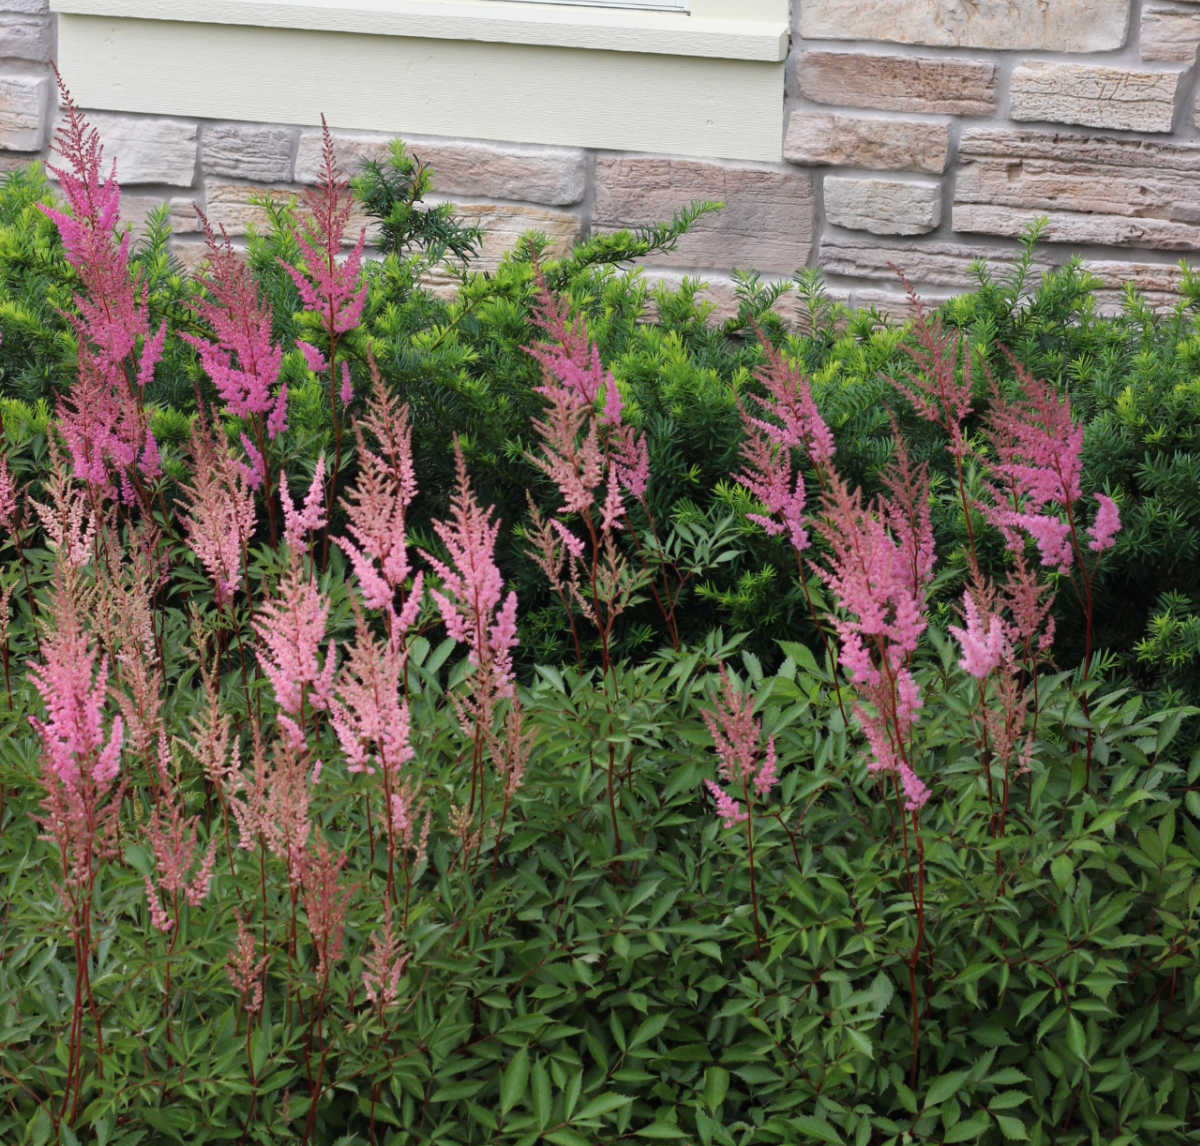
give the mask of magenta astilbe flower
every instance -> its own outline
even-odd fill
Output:
[[[307,707],[314,711],[327,709],[331,699],[336,663],[333,640],[329,642],[323,666],[318,661],[318,653],[323,637],[330,604],[311,576],[303,572],[294,560],[284,575],[277,595],[263,606],[252,624],[261,642],[259,662],[263,672],[272,685],[279,711],[277,719],[286,743],[295,752],[303,751],[305,744],[303,729]]]
[[[754,717],[754,696],[738,693],[723,664],[720,668],[722,691],[715,711],[701,710],[701,716],[714,742],[719,757],[718,772],[724,783],[740,791],[749,808],[755,797],[764,798],[778,780],[774,737],[769,738],[765,751],[760,747],[761,721]],[[750,812],[743,811],[738,801],[712,781],[706,779],[705,784],[717,803],[718,813],[727,829],[746,820]]]
[[[451,505],[451,520],[434,522],[434,530],[449,552],[450,566],[422,551],[422,555],[440,579],[442,588],[430,592],[451,638],[468,646],[470,662],[484,675],[497,696],[512,696],[514,679],[510,651],[517,645],[516,626],[517,599],[514,591],[503,597],[504,582],[493,556],[500,523],[491,521],[492,510],[483,510],[475,499],[460,446],[455,439],[457,486]]]
[[[1089,549],[1099,554],[1112,547],[1115,542],[1115,537],[1121,527],[1119,512],[1115,502],[1105,494],[1094,494],[1098,506],[1097,514],[1089,533]]]
[[[190,439],[192,461],[191,484],[182,487],[188,509],[185,521],[190,546],[213,581],[217,605],[222,608],[228,606],[241,583],[243,554],[253,533],[255,517],[253,500],[240,465],[231,455],[216,429],[211,429],[198,417]]]
[[[205,215],[196,208],[206,237],[208,256],[207,272],[200,279],[211,297],[203,299],[196,305],[202,319],[211,327],[216,339],[212,340],[189,334],[180,335],[200,353],[202,367],[212,380],[230,415],[257,420],[260,440],[263,425],[270,439],[286,429],[286,385],[274,392],[282,364],[283,350],[272,341],[272,308],[262,301],[255,278],[243,258],[234,250],[223,228],[219,243]]]
[[[343,262],[339,257],[347,227],[355,208],[355,198],[335,159],[332,138],[322,115],[323,143],[323,167],[321,185],[305,192],[304,201],[308,216],[305,226],[293,234],[302,254],[304,271],[281,261],[282,266],[297,287],[306,310],[318,316],[332,344],[337,335],[355,329],[360,323],[367,292],[367,285],[360,281],[366,233],[364,228],[349,256]],[[330,367],[327,359],[321,369]]]
[[[317,461],[312,479],[301,509],[297,511],[288,491],[285,476],[281,470],[279,488],[285,524],[284,538],[291,549],[297,552],[304,546],[307,535],[326,525],[324,498],[325,464],[323,455]]]
[[[147,446],[152,442],[141,405],[141,389],[149,382],[163,349],[165,322],[154,335],[149,330],[145,287],[136,285],[129,273],[129,233],[117,239],[120,199],[114,163],[107,178],[103,174],[101,143],[97,132],[88,125],[59,76],[58,81],[66,116],[56,135],[54,147],[67,166],[48,168],[58,177],[71,214],[38,205],[58,228],[68,260],[79,275],[83,291],[74,297],[75,312],[67,315],[79,343],[79,379],[71,394],[59,402],[59,421],[72,455],[76,477],[103,488],[107,496],[115,494],[110,478],[110,468],[123,478],[122,488],[128,491],[128,471],[136,464],[147,477],[155,477],[156,448]]]

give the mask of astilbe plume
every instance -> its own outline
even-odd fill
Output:
[[[323,498],[325,474],[325,463],[322,455],[314,468],[314,474],[300,510],[297,510],[291,499],[284,474],[280,474],[279,490],[285,525],[284,540],[294,552],[298,552],[303,548],[308,534],[322,528],[327,522]]]
[[[831,473],[823,501],[824,515],[816,526],[828,544],[829,554],[817,571],[834,595],[840,611],[832,620],[841,642],[840,660],[865,703],[854,710],[872,753],[869,771],[898,774],[909,811],[922,807],[930,792],[911,768],[907,748],[921,698],[909,665],[925,626],[925,596],[934,561],[933,535],[927,508],[928,480],[924,467],[911,468],[901,440],[896,440],[896,456],[884,478],[891,496],[877,498],[872,506],[864,506],[860,490],[851,491],[840,476]]]
[[[718,774],[725,784],[741,795],[746,805],[745,811],[735,795],[711,780],[705,780],[705,786],[713,797],[724,826],[730,828],[748,820],[755,800],[766,797],[778,781],[774,736],[769,738],[765,750],[760,745],[762,722],[755,717],[755,703],[752,695],[739,693],[725,667],[720,665],[722,687],[715,711],[701,710],[701,716],[714,742],[719,757]]]
[[[233,760],[225,775],[225,798],[239,830],[238,848],[249,852],[260,846],[285,864],[293,889],[300,885],[305,850],[313,828],[310,813],[311,777],[300,756],[284,743],[276,743],[273,758],[268,760],[266,748],[257,729],[253,729],[250,776],[239,764],[236,744]]]
[[[412,460],[409,409],[388,393],[372,358],[372,385],[365,414],[356,425],[358,468],[355,482],[343,500],[349,536],[333,539],[349,559],[367,608],[383,611],[392,643],[402,644],[405,631],[415,622],[421,602],[423,573],[418,571],[406,595],[405,583],[411,571],[407,547],[405,515],[418,490]],[[378,444],[378,453],[368,448],[363,431],[370,433]],[[402,595],[400,611],[396,611],[397,593]]]
[[[349,903],[357,889],[357,885],[345,886],[341,881],[341,874],[348,860],[346,853],[334,856],[323,837],[318,836],[314,845],[310,844],[303,854],[300,866],[300,884],[306,922],[316,953],[316,972],[318,979],[325,980],[343,952],[343,935],[345,919]]]
[[[207,851],[200,853],[198,842],[199,815],[186,815],[166,736],[161,733],[157,753],[158,789],[144,828],[145,837],[155,860],[157,880],[147,875],[144,882],[152,923],[160,932],[172,931],[179,909],[181,892],[189,906],[198,906],[208,895],[212,877],[217,842],[215,834],[210,840]]]
[[[75,476],[110,496],[116,493],[111,480],[115,472],[123,500],[133,500],[131,481],[138,475],[152,479],[160,474],[158,451],[142,408],[142,391],[151,379],[164,347],[166,322],[152,335],[148,323],[145,286],[135,283],[129,271],[129,232],[117,239],[120,202],[115,163],[105,179],[99,133],[89,126],[58,76],[65,116],[53,146],[67,166],[48,166],[62,186],[71,214],[38,205],[59,229],[67,259],[78,273],[83,290],[74,297],[74,311],[67,316],[78,341],[79,374],[70,395],[59,400],[59,427],[71,453]]]
[[[241,469],[215,428],[211,430],[199,416],[192,428],[190,447],[192,459],[191,482],[181,488],[188,507],[185,522],[189,544],[213,581],[218,608],[228,607],[241,583],[244,553],[254,530],[255,516],[253,498]]]
[[[376,1008],[380,1015],[398,1001],[400,981],[412,954],[405,950],[394,929],[390,906],[386,905],[382,928],[377,928],[372,934],[370,952],[363,956],[362,980],[367,1001]]]
[[[248,1017],[253,1018],[262,1009],[264,977],[270,961],[270,952],[256,960],[256,938],[240,912],[236,912],[237,936],[236,942],[229,954],[226,965],[226,973],[230,981],[239,994],[242,1008]]]
[[[96,512],[83,492],[74,486],[65,468],[57,446],[52,437],[49,443],[50,463],[49,472],[43,483],[44,492],[48,495],[48,502],[40,502],[30,496],[28,500],[43,529],[46,544],[60,562],[77,569],[89,564],[93,557],[98,522]]]
[[[208,294],[195,305],[200,317],[212,330],[214,339],[186,333],[180,336],[200,353],[202,367],[212,381],[229,415],[250,420],[255,462],[263,460],[267,441],[286,431],[287,393],[286,383],[275,390],[282,364],[283,349],[272,341],[273,317],[271,306],[262,301],[255,278],[243,257],[234,250],[223,227],[218,241],[206,216],[196,207],[205,235],[208,259],[201,281]]]
[[[0,453],[0,528],[10,530],[17,515],[18,505],[18,499],[17,492],[8,463],[7,455]]]
[[[323,666],[317,658],[324,633],[330,604],[310,574],[304,572],[293,555],[275,596],[266,602],[254,619],[253,627],[260,640],[259,665],[272,686],[279,711],[277,718],[285,741],[293,751],[301,752],[305,745],[303,727],[307,710],[322,711],[328,708],[331,698],[336,662],[334,641],[329,641]]]

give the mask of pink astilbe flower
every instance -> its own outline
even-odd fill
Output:
[[[261,443],[263,427],[270,439],[286,429],[286,385],[275,392],[282,364],[283,349],[272,341],[272,308],[262,301],[255,278],[244,259],[233,248],[222,226],[221,242],[217,240],[206,216],[197,208],[208,250],[207,269],[200,280],[210,296],[197,302],[198,315],[212,328],[215,340],[184,333],[180,336],[200,353],[202,367],[214,383],[229,415],[253,419]]]
[[[300,884],[306,922],[316,954],[316,974],[318,979],[326,980],[334,964],[340,959],[343,949],[343,931],[347,909],[358,885],[344,886],[340,877],[349,857],[344,853],[334,856],[324,839],[318,835],[315,848],[311,845],[304,851],[300,867]]]
[[[1081,496],[1083,427],[1072,420],[1068,397],[1060,398],[1048,384],[1036,379],[1014,361],[1013,365],[1022,390],[1018,397],[1008,401],[994,385],[988,417],[988,436],[996,457],[991,468],[1002,484],[990,488],[992,504],[980,507],[986,518],[1001,532],[1009,549],[1014,552],[1022,543],[1020,529],[1036,540],[1042,565],[1056,567],[1066,573],[1071,567],[1075,554],[1072,507]]]
[[[1094,494],[1098,506],[1097,514],[1089,533],[1089,549],[1094,552],[1101,553],[1112,547],[1115,541],[1115,537],[1121,527],[1119,512],[1115,502],[1104,494]]]
[[[303,546],[307,535],[326,525],[324,498],[325,464],[323,455],[317,461],[312,479],[301,509],[297,511],[287,488],[285,474],[280,473],[279,489],[285,524],[284,538],[291,549],[298,552]]]
[[[259,662],[263,672],[272,685],[279,710],[277,719],[286,742],[293,751],[301,752],[306,744],[303,729],[307,708],[316,711],[327,709],[331,700],[336,661],[333,640],[329,642],[323,666],[317,660],[330,604],[311,576],[303,572],[294,560],[284,575],[277,595],[263,606],[253,623],[260,642]]]
[[[760,745],[761,723],[754,715],[754,698],[748,694],[739,694],[723,665],[720,669],[722,691],[715,711],[701,710],[701,716],[717,750],[719,777],[740,792],[749,809],[755,797],[762,799],[767,795],[778,780],[774,737],[769,738],[765,751]],[[739,802],[712,781],[705,780],[706,785],[716,801],[719,814],[728,828],[746,820],[749,813],[742,811]]]
[[[347,516],[349,536],[333,539],[349,559],[367,607],[385,612],[393,641],[401,643],[404,631],[415,622],[421,599],[423,574],[418,572],[398,615],[395,611],[396,594],[402,591],[411,571],[408,553],[405,515],[418,490],[412,460],[409,409],[388,394],[373,360],[370,361],[373,383],[365,414],[355,426],[359,467],[354,485],[342,502]],[[369,431],[378,443],[380,452],[369,450],[363,431]]]
[[[283,268],[295,284],[305,309],[319,318],[329,341],[329,357],[317,354],[322,364],[318,367],[310,357],[309,366],[316,371],[332,369],[332,352],[338,336],[359,326],[367,294],[367,284],[361,281],[362,258],[367,233],[363,228],[350,254],[343,260],[339,257],[348,225],[355,208],[355,198],[335,159],[332,138],[322,115],[323,143],[322,179],[318,187],[306,191],[304,197],[307,218],[303,227],[293,233],[302,257],[302,269],[280,261]]]
[[[259,959],[255,959],[256,949],[255,935],[240,912],[235,912],[237,927],[237,940],[227,959],[226,972],[230,981],[239,994],[243,1011],[251,1018],[261,1010],[263,1001],[264,977],[271,958],[269,952]]]
[[[174,923],[172,915],[178,912],[180,892],[190,906],[198,906],[207,897],[212,878],[217,839],[214,834],[205,853],[198,853],[198,815],[186,815],[171,760],[165,734],[160,734],[156,763],[159,786],[144,832],[155,859],[158,887],[149,875],[144,878],[153,925],[162,932],[170,932]],[[163,908],[164,896],[170,909]]]
[[[928,511],[928,479],[924,467],[912,468],[898,438],[896,456],[884,480],[891,495],[865,507],[860,490],[851,491],[840,477],[830,471],[824,500],[825,516],[816,524],[829,546],[829,558],[817,571],[833,593],[840,611],[833,622],[841,642],[840,660],[865,703],[854,708],[873,755],[868,771],[898,774],[909,811],[921,808],[930,793],[913,772],[906,749],[922,698],[909,666],[925,627],[925,596],[933,565],[933,536]]]
[[[335,696],[330,703],[330,721],[346,759],[348,772],[374,774],[377,767],[393,775],[414,755],[409,738],[409,710],[403,695],[404,656],[392,641],[377,642],[371,636],[364,619],[356,608],[356,634],[338,678]]]
[[[416,789],[407,782],[402,782],[390,796],[389,814],[391,829],[400,847],[411,859],[411,867],[418,867],[426,858],[428,836],[431,825],[431,813],[425,809],[424,802],[418,798]]]
[[[491,521],[492,510],[483,510],[475,499],[460,446],[455,439],[457,486],[449,520],[434,522],[434,530],[449,552],[449,566],[428,554],[422,553],[441,581],[442,589],[430,591],[450,638],[468,646],[470,660],[496,696],[512,696],[514,678],[510,651],[517,645],[516,624],[517,597],[513,591],[503,596],[504,581],[493,557],[500,523]]]
[[[199,416],[192,428],[190,447],[192,459],[191,484],[182,488],[188,507],[185,523],[190,546],[205,568],[213,582],[218,607],[227,607],[241,583],[244,553],[254,529],[255,516],[253,499],[239,464],[231,455],[218,431],[209,428]]]
[[[772,420],[743,416],[745,422],[761,431],[785,450],[800,449],[806,454],[815,467],[824,468],[832,463],[835,450],[833,435],[816,407],[807,378],[764,338],[759,337],[767,362],[756,371],[755,377],[765,389],[770,400],[765,404]]]
[[[0,453],[0,528],[9,529],[17,514],[17,493],[7,459],[6,455]]]
[[[950,625],[947,629],[959,643],[962,655],[958,663],[963,670],[978,680],[984,680],[1009,656],[1009,649],[1002,617],[989,609],[982,615],[974,594],[968,589],[963,592],[963,616],[966,628]]]
[[[48,505],[29,497],[29,503],[43,527],[47,547],[56,553],[57,560],[72,568],[81,568],[91,562],[98,523],[94,511],[83,491],[73,486],[70,478],[64,469],[57,445],[50,439],[51,466],[44,487],[49,498]]]
[[[583,317],[570,322],[569,306],[565,300],[556,298],[539,277],[539,288],[534,305],[534,321],[552,340],[524,348],[543,367],[543,384],[534,390],[554,404],[561,404],[569,409],[593,408],[600,393],[604,395],[603,421],[615,425],[621,420],[622,402],[614,377],[601,364],[598,346],[589,341]]]
[[[363,967],[362,980],[367,1001],[381,1013],[397,1003],[400,982],[412,953],[403,950],[403,944],[396,935],[393,926],[390,905],[385,904],[383,928],[372,932],[370,953],[363,957]]]
[[[103,176],[102,149],[98,133],[88,125],[59,76],[58,81],[66,116],[53,145],[67,166],[48,168],[59,180],[71,214],[42,205],[38,207],[55,223],[62,238],[67,259],[79,275],[83,290],[74,297],[74,313],[67,315],[78,340],[79,375],[70,395],[59,399],[59,427],[70,450],[76,477],[102,489],[106,496],[116,496],[110,476],[115,472],[126,500],[131,500],[130,472],[136,465],[145,477],[157,477],[157,452],[141,405],[141,391],[150,380],[164,348],[165,322],[154,335],[149,328],[145,286],[135,283],[129,272],[129,233],[117,239],[120,193],[113,165],[107,178]]]

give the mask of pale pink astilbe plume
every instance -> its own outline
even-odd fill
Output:
[[[92,561],[98,524],[94,510],[84,492],[74,486],[64,467],[57,447],[51,438],[50,447],[51,462],[50,472],[44,483],[44,489],[48,497],[48,503],[40,502],[32,498],[28,499],[44,531],[46,544],[55,553],[58,560],[75,569],[81,568]]]
[[[88,611],[88,597],[78,572],[60,559],[56,564],[49,614],[43,621],[39,648],[40,660],[31,665],[28,673],[44,703],[47,718],[28,717],[42,744],[40,781],[44,792],[39,819],[49,838],[56,843],[63,871],[65,900],[76,910],[88,911],[97,863],[117,855],[117,818],[127,783],[118,780],[124,732],[119,714],[112,717],[106,734],[107,661],[96,664],[97,652],[82,622]]]
[[[237,939],[227,958],[226,973],[231,983],[239,993],[242,1009],[251,1018],[262,1009],[264,983],[264,977],[270,961],[270,952],[256,960],[256,937],[239,910],[235,915],[237,927]]]
[[[450,520],[434,522],[434,530],[449,554],[449,565],[422,551],[422,555],[440,579],[442,589],[430,591],[450,637],[469,648],[469,659],[498,696],[512,696],[514,680],[511,651],[516,645],[516,593],[503,594],[504,579],[495,563],[494,550],[500,523],[492,521],[492,510],[483,510],[474,497],[460,445],[455,439],[457,486],[451,505]]]
[[[67,315],[79,343],[79,379],[71,394],[59,402],[59,423],[72,455],[76,477],[113,494],[109,470],[115,470],[127,489],[129,468],[137,464],[148,478],[156,476],[157,453],[141,405],[141,391],[150,380],[164,348],[165,323],[153,335],[149,329],[145,286],[134,282],[129,271],[129,233],[118,239],[120,196],[114,165],[105,179],[101,142],[72,99],[60,76],[58,82],[66,115],[55,136],[54,150],[65,160],[65,167],[48,167],[60,183],[71,213],[40,205],[40,209],[57,225],[67,258],[80,277],[83,290],[74,296],[74,313]]]
[[[259,665],[272,686],[279,711],[277,718],[285,740],[294,752],[301,752],[305,745],[303,727],[307,708],[314,711],[325,710],[331,700],[336,661],[333,640],[329,642],[323,666],[317,659],[324,633],[330,604],[312,577],[301,569],[298,562],[293,561],[285,572],[276,596],[267,601],[254,620],[253,627],[260,640]]]
[[[270,439],[286,429],[287,385],[275,390],[282,364],[283,349],[272,341],[272,308],[262,301],[255,278],[245,260],[233,248],[223,227],[218,241],[206,216],[197,208],[208,250],[207,268],[200,280],[209,295],[196,303],[199,314],[216,337],[209,339],[186,333],[180,336],[200,353],[202,367],[213,382],[228,414],[253,420],[261,442],[263,428]]]
[[[300,883],[307,927],[316,953],[316,976],[324,981],[342,954],[344,922],[349,903],[357,889],[357,885],[346,886],[341,883],[341,874],[349,857],[344,853],[335,857],[322,837],[318,836],[315,848],[311,845],[304,851],[300,867]]]
[[[426,858],[427,844],[431,823],[431,812],[425,809],[424,801],[419,799],[417,790],[408,780],[400,783],[390,797],[389,815],[391,828],[397,842],[410,859],[413,867],[420,866]]]
[[[1098,493],[1094,495],[1099,506],[1092,526],[1089,531],[1089,549],[1094,552],[1101,553],[1112,547],[1115,542],[1115,537],[1121,528],[1120,516],[1116,503],[1106,495]]]
[[[336,694],[330,704],[330,721],[346,759],[348,772],[374,774],[377,768],[393,776],[413,755],[410,739],[409,709],[403,693],[404,655],[393,641],[373,639],[361,614],[356,607],[356,634],[337,679]]]
[[[325,465],[324,457],[320,456],[317,461],[312,479],[301,508],[298,512],[288,491],[285,474],[280,473],[279,489],[285,524],[284,537],[291,550],[298,552],[303,548],[307,535],[326,525],[324,497]]]
[[[302,255],[302,269],[280,262],[296,286],[305,309],[319,318],[332,345],[337,335],[355,329],[360,323],[368,286],[361,281],[362,257],[366,236],[364,227],[350,254],[342,261],[340,255],[347,228],[355,209],[355,198],[335,159],[332,138],[322,115],[323,143],[323,160],[320,185],[303,194],[307,217],[302,228],[293,233]],[[326,359],[322,370],[330,366]]]
[[[747,514],[748,519],[758,524],[771,536],[786,532],[794,550],[801,552],[809,547],[809,536],[805,526],[806,492],[803,473],[797,471],[793,478],[789,454],[761,430],[751,424],[748,428],[741,450],[744,467],[735,480],[766,506],[767,514]]]
[[[385,904],[383,927],[372,932],[370,952],[363,957],[362,980],[367,1001],[381,1013],[398,1002],[400,982],[412,953],[403,950],[403,945],[393,927],[390,904]]]
[[[740,791],[749,809],[755,796],[763,799],[778,780],[774,737],[769,738],[764,750],[761,745],[761,721],[754,716],[755,703],[752,695],[739,693],[722,664],[720,670],[722,687],[715,711],[701,710],[701,716],[718,752],[718,773],[724,783]],[[739,802],[710,779],[705,784],[717,803],[718,814],[728,829],[747,820],[750,810],[743,811]]]
[[[18,502],[17,492],[8,463],[6,455],[0,453],[0,528],[8,530],[17,516]]]
[[[947,629],[959,643],[962,655],[958,663],[963,670],[978,680],[984,680],[1009,657],[1010,653],[1003,620],[999,614],[992,610],[990,602],[984,601],[982,610],[974,592],[964,589],[962,608],[965,627],[950,625]]]
[[[839,475],[829,471],[824,500],[824,514],[817,527],[828,544],[829,556],[817,572],[833,592],[840,612],[832,619],[841,643],[840,659],[865,704],[856,705],[855,712],[873,754],[868,771],[897,773],[910,811],[920,808],[928,798],[928,791],[912,770],[906,749],[922,699],[909,665],[925,627],[925,599],[933,564],[933,538],[927,507],[928,479],[923,467],[912,468],[900,447],[883,480],[893,496],[877,499],[871,507],[864,506],[860,490],[851,491]]]
[[[342,502],[347,518],[347,536],[333,539],[349,559],[367,607],[386,612],[393,640],[400,642],[404,631],[415,622],[422,596],[422,574],[418,572],[398,616],[395,612],[395,601],[411,571],[407,546],[406,511],[418,492],[412,460],[409,408],[388,394],[372,358],[370,363],[373,383],[365,414],[355,426],[359,467],[356,480]],[[368,431],[378,443],[378,453],[368,448],[363,431]]]
[[[241,584],[244,552],[253,533],[255,521],[254,502],[240,465],[231,455],[218,430],[209,428],[200,416],[192,427],[190,446],[192,460],[191,483],[182,487],[188,508],[185,523],[189,544],[212,580],[218,607],[227,607]]]
[[[217,839],[213,835],[206,851],[200,851],[198,841],[199,815],[186,815],[165,734],[160,734],[157,764],[159,787],[143,831],[155,860],[157,884],[149,875],[144,879],[153,925],[162,932],[170,931],[175,923],[171,915],[178,911],[181,892],[190,906],[198,906],[207,897],[212,878]]]
[[[1012,564],[997,587],[1001,602],[1009,618],[1005,627],[1006,637],[1010,643],[1023,649],[1027,657],[1032,657],[1035,651],[1046,652],[1053,644],[1055,625],[1052,609],[1054,598],[1053,587],[1041,579],[1022,553],[1014,553]]]

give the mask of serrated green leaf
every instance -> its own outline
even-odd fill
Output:
[[[630,1104],[633,1100],[632,1096],[613,1093],[609,1093],[598,1096],[587,1103],[575,1114],[574,1118],[580,1120],[597,1117],[623,1106]]]
[[[1001,1131],[1007,1140],[1022,1141],[1028,1140],[1028,1134],[1023,1122],[1014,1116],[998,1114],[994,1116]]]
[[[970,1072],[965,1070],[957,1070],[940,1076],[931,1082],[926,1091],[924,1105],[926,1109],[932,1106],[936,1106],[956,1094],[968,1077]]]
[[[638,1137],[658,1140],[688,1138],[687,1133],[677,1125],[664,1122],[654,1122],[636,1131]]]

